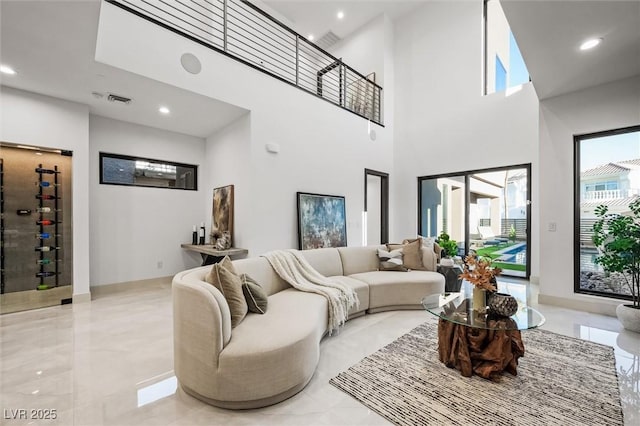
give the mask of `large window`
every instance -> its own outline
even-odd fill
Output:
[[[598,249],[592,241],[592,228],[596,219],[595,211],[598,206],[605,205],[611,213],[630,213],[629,204],[640,197],[640,126],[575,136],[575,256],[575,292],[586,293],[621,298],[630,298],[630,290],[624,283],[624,278],[616,273],[608,274],[597,263]]]
[[[485,0],[485,95],[514,88],[529,81],[529,74],[515,39],[512,33],[499,1],[495,0]]]
[[[100,152],[100,184],[153,187],[188,190],[197,190],[197,165],[184,164],[174,162]]]

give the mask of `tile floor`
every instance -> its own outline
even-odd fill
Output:
[[[100,296],[91,303],[61,306],[0,316],[0,425],[40,424],[75,425],[271,425],[373,425],[390,423],[327,383],[330,378],[424,321],[427,313],[423,311],[399,311],[369,315],[349,321],[339,335],[324,340],[321,345],[321,360],[314,378],[304,390],[287,401],[262,409],[237,412],[213,408],[187,395],[177,388],[172,369],[172,329],[170,289],[167,283],[159,283],[147,288]],[[543,329],[615,346],[626,425],[640,425],[640,392],[640,334],[623,331],[615,318],[541,305],[537,307],[548,319]],[[46,415],[48,410],[56,410],[56,420],[19,420],[22,408],[28,414]],[[509,290],[526,295],[530,287],[517,282],[509,282]]]

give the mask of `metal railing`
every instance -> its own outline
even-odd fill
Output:
[[[382,125],[381,101],[383,88],[375,83],[375,75],[365,76],[314,44],[254,5],[245,0],[105,0],[108,2],[192,40],[235,59],[378,124]]]

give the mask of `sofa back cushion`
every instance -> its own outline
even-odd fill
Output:
[[[241,259],[233,261],[233,264],[238,274],[246,274],[256,281],[269,296],[283,290],[292,287],[279,277],[271,266],[267,259],[263,257],[256,257],[254,258]]]
[[[321,274],[328,277],[333,276],[339,276],[343,275],[343,270],[342,261],[339,253],[336,248],[322,248],[320,249],[307,250],[299,251],[302,255],[309,263],[309,264]]]
[[[380,248],[386,250],[386,246],[379,246],[355,247],[342,247],[337,249],[340,255],[342,261],[343,273],[346,276],[358,273],[376,271],[379,267],[379,259],[377,255],[377,249]]]
[[[424,270],[436,272],[437,270],[438,256],[433,249],[429,248],[424,248],[423,246],[422,251],[422,261],[424,268]]]

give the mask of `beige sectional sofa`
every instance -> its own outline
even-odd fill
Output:
[[[250,313],[232,332],[229,308],[223,296],[216,288],[205,281],[205,277],[211,266],[202,267],[178,273],[173,280],[174,340],[174,354],[175,374],[185,392],[214,406],[235,409],[257,408],[277,403],[295,394],[304,388],[314,374],[319,358],[319,343],[327,331],[328,304],[323,296],[294,289],[277,275],[264,257],[233,261],[237,273],[246,273],[258,282],[269,295],[267,312],[262,315]],[[428,271],[392,272],[378,270],[377,247],[347,247],[302,251],[303,255],[312,266],[325,276],[336,277],[356,290],[360,304],[349,311],[349,319],[369,313],[400,309],[422,309],[421,300],[426,295],[444,292],[445,278],[436,272],[436,257],[432,250],[422,248],[423,263]]]

